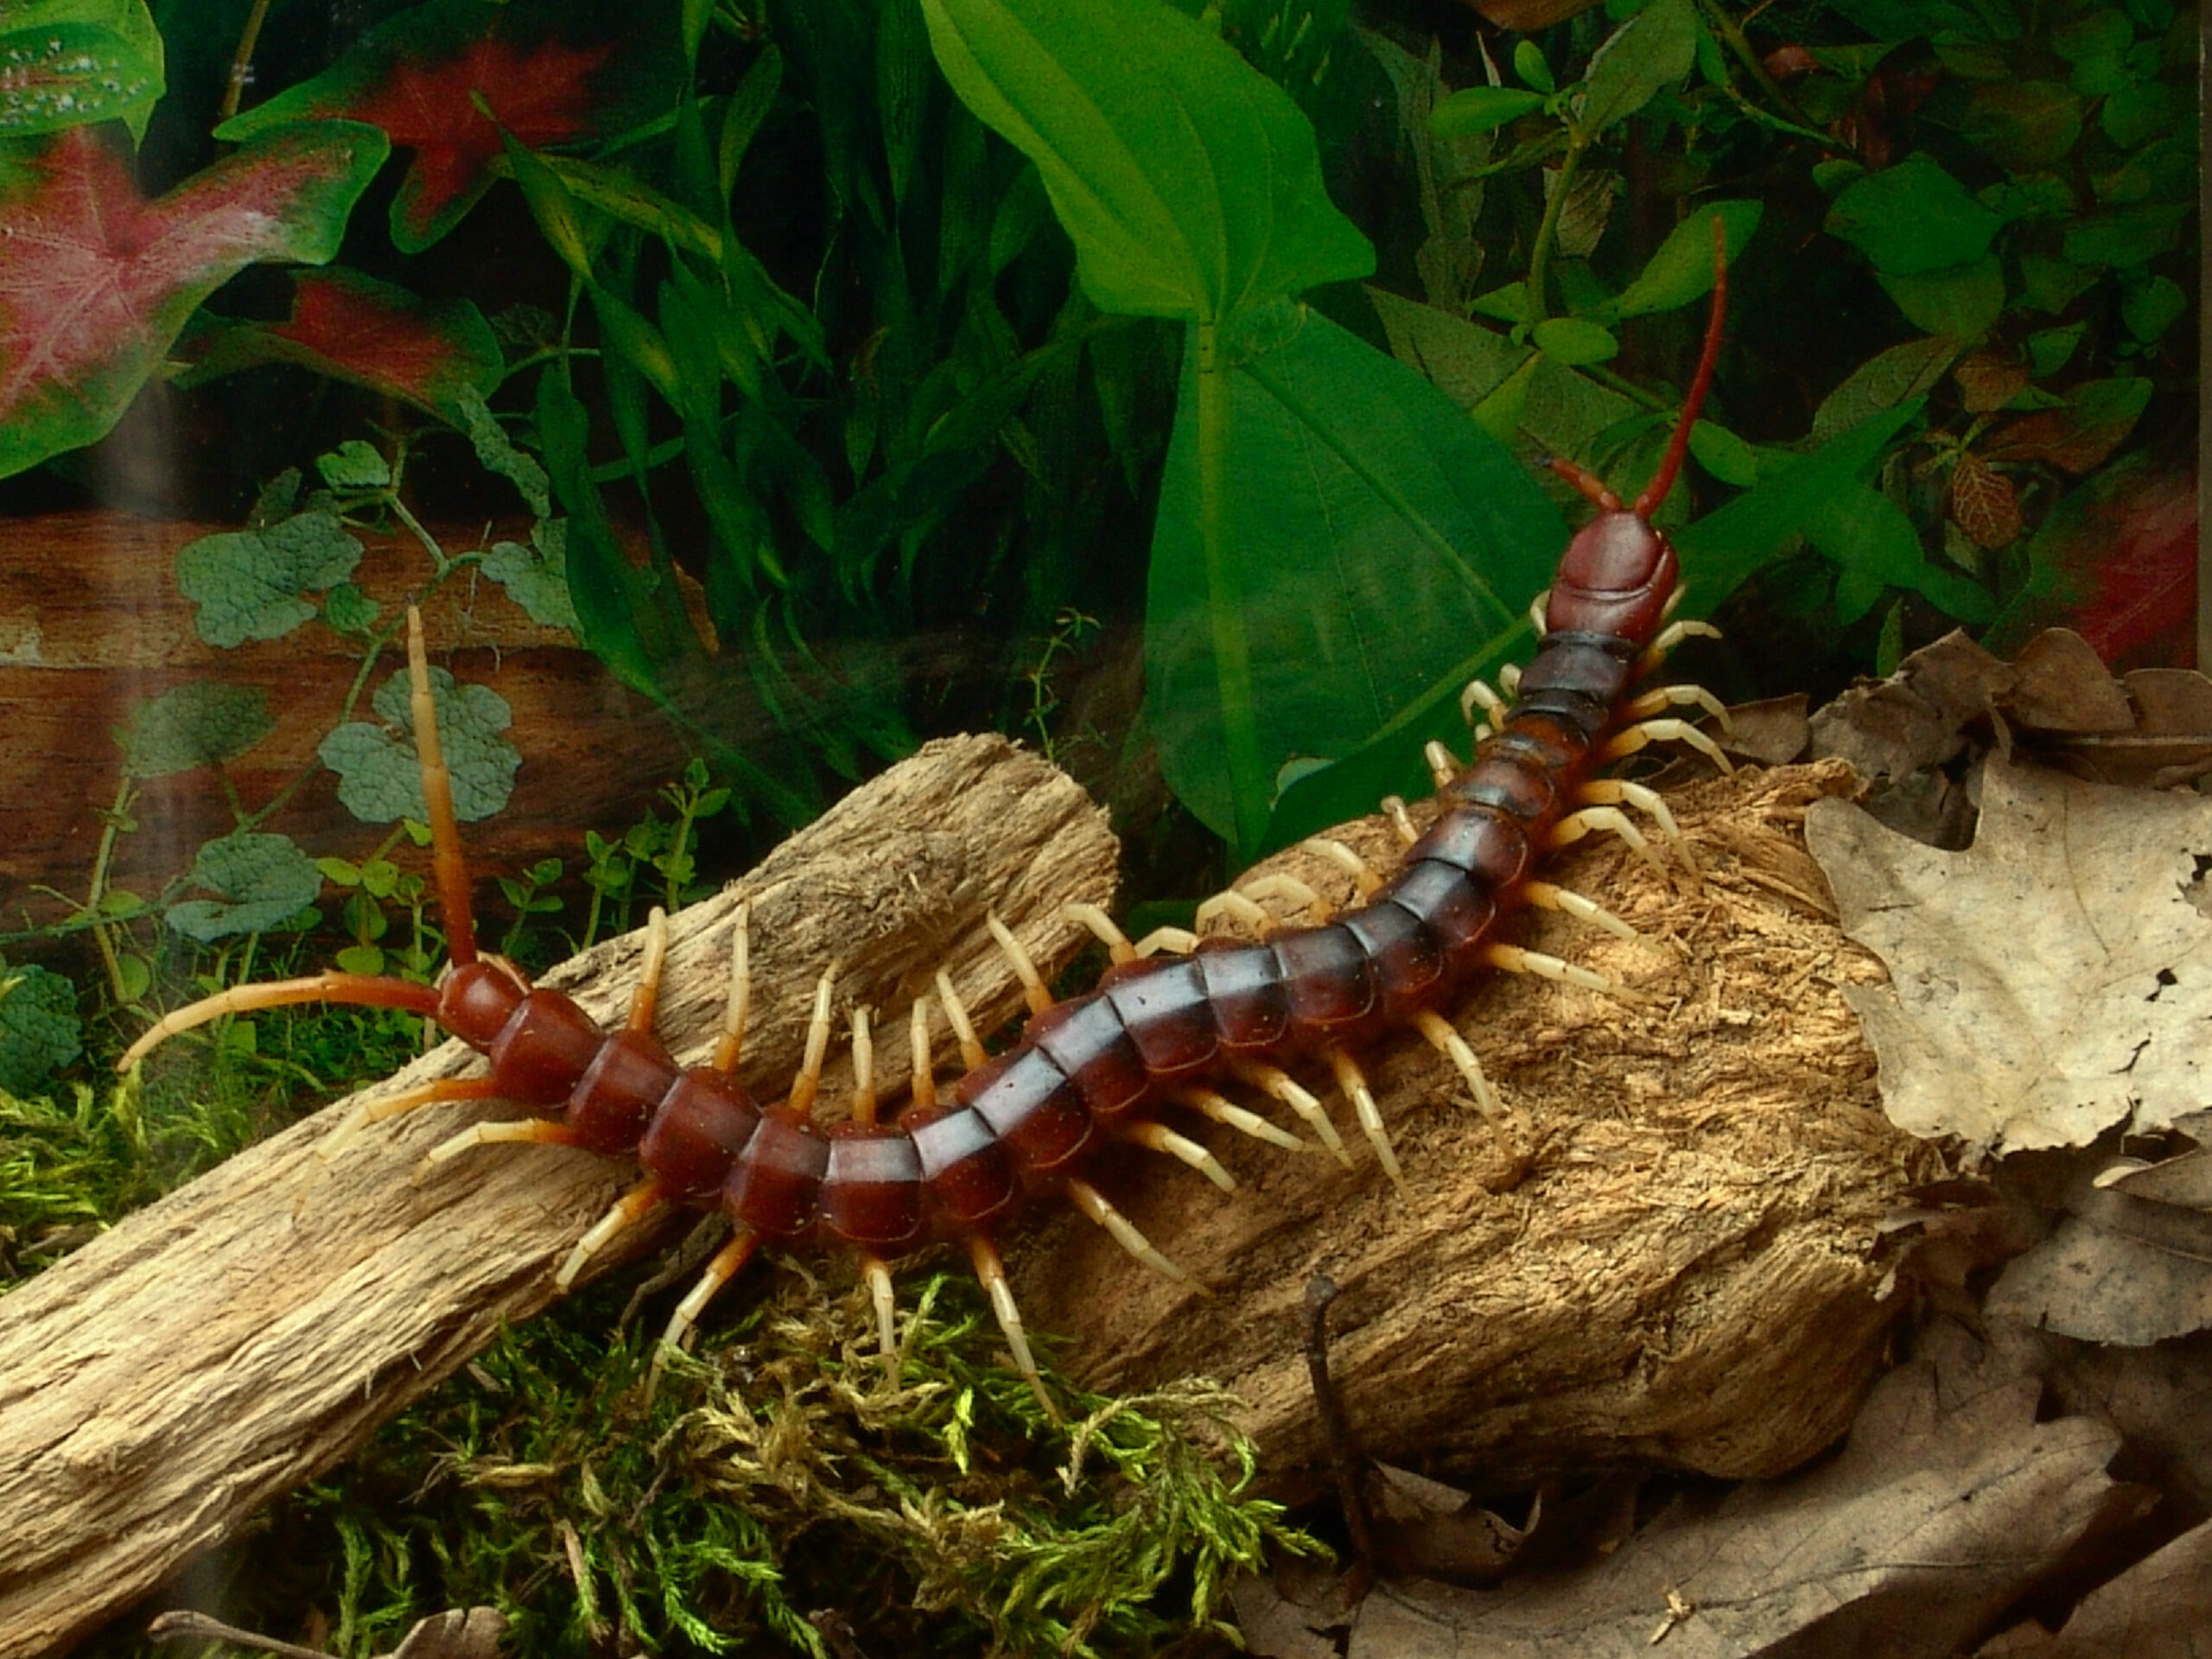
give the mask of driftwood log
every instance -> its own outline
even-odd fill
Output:
[[[353,1110],[349,1099],[256,1147],[128,1220],[0,1302],[0,1656],[49,1653],[149,1592],[192,1551],[221,1538],[269,1499],[327,1468],[512,1324],[552,1300],[552,1269],[626,1179],[619,1167],[559,1149],[494,1148],[442,1166],[416,1184],[424,1152],[467,1118],[466,1110],[433,1108],[363,1134],[327,1165],[316,1149]],[[734,906],[751,899],[754,1001],[743,1075],[773,1096],[797,1069],[816,980],[832,958],[843,958],[846,995],[885,1009],[904,1009],[944,966],[990,1019],[1019,1007],[1018,989],[982,925],[993,907],[1044,962],[1062,962],[1085,937],[1057,913],[1064,900],[1110,899],[1116,851],[1102,815],[1064,775],[997,737],[932,744],[779,848],[747,879],[675,918],[659,1027],[683,1060],[703,1060],[722,1017]],[[613,939],[548,976],[603,1019],[620,1019],[636,976],[639,939]],[[475,1057],[450,1042],[401,1074],[395,1084],[463,1071]],[[878,1052],[885,1077],[906,1073],[905,1021],[887,1020]]]
[[[1743,776],[1669,793],[1705,872],[1701,883],[1651,874],[1604,842],[1558,861],[1555,878],[1604,900],[1643,931],[1633,943],[1542,915],[1527,942],[1603,969],[1649,999],[1628,1004],[1548,982],[1497,976],[1458,1018],[1509,1109],[1500,1122],[1478,1114],[1452,1071],[1416,1039],[1386,1043],[1370,1065],[1407,1173],[1395,1192],[1343,1111],[1351,1166],[1211,1135],[1243,1185],[1229,1196],[1148,1154],[1101,1178],[1144,1230],[1212,1291],[1203,1299],[1138,1270],[1087,1225],[1048,1215],[1011,1255],[1024,1313],[1079,1378],[1131,1388],[1205,1372],[1241,1392],[1274,1490],[1298,1496],[1323,1455],[1300,1345],[1305,1285],[1323,1270],[1343,1286],[1331,1359],[1356,1437],[1380,1458],[1466,1466],[1501,1482],[1554,1468],[1642,1459],[1724,1476],[1777,1472],[1840,1434],[1878,1362],[1892,1305],[1885,1229],[1934,1160],[1879,1116],[1872,1061],[1840,993],[1881,969],[1841,935],[1797,830],[1808,799],[1850,786],[1834,765]],[[494,1334],[546,1303],[551,1267],[621,1182],[620,1171],[556,1151],[477,1155],[412,1185],[418,1158],[465,1114],[441,1109],[353,1147],[325,1173],[313,1154],[343,1103],[133,1219],[0,1306],[0,1656],[40,1652],[117,1609],[270,1496],[329,1464]],[[764,1007],[746,1072],[768,1086],[791,1071],[813,979],[831,955],[848,959],[847,996],[895,1014],[945,961],[964,988],[998,974],[995,1009],[1015,1001],[980,924],[988,904],[1039,941],[1058,900],[1103,892],[1111,855],[1095,816],[1065,782],[993,740],[936,747],[788,844],[735,891],[753,895]],[[681,917],[663,1027],[697,1053],[718,1020],[729,898]],[[603,1014],[620,1007],[634,968],[635,944],[616,940],[558,976]],[[1338,832],[1383,868],[1396,843],[1379,820]],[[1293,853],[1287,865],[1340,903],[1346,882],[1327,861]],[[903,1020],[883,1018],[880,1075],[903,1071]],[[458,1066],[444,1049],[407,1075]]]
[[[1355,1440],[1372,1455],[1511,1485],[1563,1468],[1643,1459],[1720,1477],[1770,1476],[1803,1461],[1841,1434],[1879,1363],[1894,1309],[1889,1230],[1937,1160],[1882,1116],[1873,1059],[1841,988],[1882,980],[1879,963],[1840,933],[1825,880],[1802,847],[1804,804],[1853,787],[1848,767],[1834,762],[1738,776],[1666,793],[1705,874],[1701,883],[1655,873],[1609,838],[1573,849],[1546,874],[1615,910],[1645,936],[1632,943],[1542,912],[1525,942],[1611,974],[1649,1000],[1632,1003],[1540,978],[1496,975],[1455,1019],[1508,1110],[1503,1122],[1479,1115],[1452,1066],[1416,1035],[1386,1043],[1368,1068],[1407,1173],[1396,1192],[1346,1121],[1351,1166],[1210,1141],[1243,1183],[1226,1198],[1192,1179],[1121,1183],[1132,1219],[1212,1291],[1203,1299],[1127,1266],[1114,1249],[1058,1220],[1014,1262],[1017,1292],[1033,1325],[1072,1338],[1075,1371],[1102,1386],[1136,1388],[1192,1372],[1217,1377],[1244,1399],[1268,1483],[1282,1496],[1304,1496],[1325,1454],[1302,1343],[1307,1281],[1324,1273],[1344,1293],[1331,1312],[1331,1365]],[[1351,885],[1337,865],[1296,849],[1274,863],[1340,903]],[[1398,856],[1395,834],[1379,817],[1333,832],[1380,869]]]

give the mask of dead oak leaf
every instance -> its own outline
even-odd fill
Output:
[[[2212,1007],[2212,922],[2190,902],[2202,861],[2212,858],[2212,803],[2193,796],[2105,787],[1992,757],[1986,770],[1976,842],[1963,852],[1938,851],[1897,835],[1840,799],[1815,802],[1807,813],[1808,845],[1834,887],[1845,931],[1883,957],[1891,988],[1846,990],[1878,1056],[1886,1113],[1899,1126],[1921,1137],[1959,1136],[1978,1150],[2083,1146],[2118,1123],[2140,1133],[2164,1128],[2212,1096],[2212,1045],[2204,1040]]]
[[[1790,1654],[1878,1652],[1892,1659],[1952,1655],[2091,1528],[2136,1506],[2135,1495],[2101,1472],[2120,1441],[2112,1428],[2082,1416],[2037,1423],[2038,1380],[2019,1374],[1953,1324],[1931,1330],[1927,1356],[1883,1377],[1869,1397],[1840,1457],[1808,1475],[1742,1487],[1708,1516],[1649,1527],[1606,1559],[1583,1570],[1483,1592],[1416,1583],[1379,1586],[1359,1608],[1349,1659],[1421,1659],[1479,1653],[1486,1659],[1577,1659],[1660,1653],[1670,1659]]]

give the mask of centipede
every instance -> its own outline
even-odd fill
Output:
[[[730,1235],[669,1317],[662,1352],[687,1340],[710,1301],[765,1246],[851,1253],[869,1287],[883,1351],[897,1351],[892,1263],[939,1244],[963,1247],[991,1304],[1015,1367],[1054,1416],[996,1242],[1017,1213],[1048,1202],[1068,1203],[1154,1270],[1188,1278],[1110,1202],[1096,1179],[1103,1150],[1127,1142],[1175,1156],[1225,1187],[1227,1173],[1167,1116],[1189,1111],[1285,1148],[1307,1143],[1223,1092],[1228,1086],[1277,1102],[1342,1161],[1351,1156],[1322,1100],[1299,1078],[1325,1071],[1392,1182],[1402,1173],[1359,1058],[1388,1033],[1409,1029],[1448,1057],[1481,1110],[1500,1110],[1475,1054],[1447,1018],[1491,971],[1528,972],[1625,995],[1605,976],[1510,942],[1515,915],[1534,905],[1634,936],[1603,906],[1539,878],[1543,856],[1592,832],[1612,833],[1649,858],[1650,841],[1623,809],[1638,809],[1686,863],[1691,855],[1662,798],[1607,769],[1656,742],[1684,742],[1727,771],[1720,747],[1679,709],[1726,715],[1702,687],[1647,683],[1681,639],[1715,630],[1672,615],[1681,594],[1679,556],[1652,518],[1672,493],[1714,373],[1726,308],[1726,267],[1716,232],[1714,296],[1697,365],[1656,471],[1630,504],[1571,461],[1548,463],[1595,507],[1531,610],[1538,646],[1524,669],[1471,685],[1462,700],[1477,741],[1466,765],[1431,744],[1435,813],[1424,830],[1391,802],[1403,853],[1386,874],[1325,839],[1318,847],[1353,868],[1358,902],[1308,925],[1276,925],[1257,905],[1260,887],[1230,888],[1198,909],[1246,922],[1255,937],[1236,938],[1165,929],[1134,944],[1095,906],[1068,908],[1105,944],[1111,964],[1088,991],[1058,1001],[1007,929],[991,919],[1031,1008],[1027,1024],[999,1053],[988,1052],[948,976],[937,975],[935,1003],[954,1034],[962,1069],[947,1086],[931,1060],[931,998],[912,1005],[913,1069],[902,1109],[877,1109],[864,1011],[853,1016],[856,1105],[846,1120],[821,1123],[814,1112],[830,1028],[834,969],[818,986],[804,1062],[781,1099],[760,1098],[738,1078],[749,999],[747,917],[739,913],[722,1032],[707,1064],[680,1066],[652,1030],[668,933],[665,913],[654,910],[627,1018],[613,1029],[479,944],[418,614],[408,615],[410,705],[449,960],[436,984],[338,971],[230,988],[166,1014],[135,1041],[118,1064],[126,1071],[170,1037],[226,1014],[313,1001],[392,1007],[416,1014],[486,1057],[483,1076],[441,1078],[369,1105],[333,1138],[332,1152],[364,1123],[436,1103],[503,1100],[543,1115],[474,1123],[429,1153],[436,1162],[499,1142],[558,1146],[635,1164],[639,1178],[578,1240],[555,1276],[563,1290],[608,1243],[669,1205],[720,1212]]]

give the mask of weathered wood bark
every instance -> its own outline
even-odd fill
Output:
[[[49,1652],[148,1591],[194,1549],[219,1538],[268,1499],[326,1468],[512,1322],[528,1318],[552,1299],[552,1268],[625,1179],[619,1167],[559,1149],[491,1148],[439,1167],[417,1185],[423,1152],[467,1118],[466,1109],[435,1108],[364,1134],[327,1165],[316,1150],[353,1109],[342,1101],[128,1220],[0,1303],[0,1656]],[[750,898],[755,1002],[743,1074],[772,1098],[796,1069],[815,980],[834,957],[849,999],[903,1010],[943,965],[989,1018],[1011,1013],[1019,996],[982,923],[994,907],[1045,963],[1062,961],[1084,936],[1057,915],[1065,899],[1110,898],[1116,849],[1100,812],[1060,773],[998,738],[933,744],[779,849],[750,878],[677,918],[658,1023],[683,1059],[702,1059],[722,1017],[734,905]],[[602,1018],[620,1016],[639,949],[634,934],[595,949],[550,976]],[[450,1043],[401,1074],[397,1084],[462,1071],[474,1057]],[[889,1020],[878,1048],[884,1076],[905,1073],[905,1022]]]
[[[353,647],[319,626],[224,651],[202,642],[173,571],[179,548],[230,526],[157,522],[108,511],[0,520],[0,779],[40,782],[0,791],[0,909],[49,919],[60,907],[24,890],[40,882],[72,893],[82,887],[117,790],[123,754],[110,738],[137,702],[198,679],[265,689],[275,729],[227,771],[242,800],[257,808],[302,768],[315,768],[317,744],[340,718],[359,662]],[[496,658],[498,690],[514,710],[514,731],[529,753],[508,809],[470,832],[479,870],[514,868],[550,855],[575,862],[583,826],[619,832],[684,764],[687,750],[666,721],[619,686],[566,632],[533,624],[495,582],[448,583],[428,601],[425,616],[434,652],[467,680]],[[146,781],[135,814],[143,831],[120,838],[111,880],[143,891],[181,872],[199,843],[233,827],[229,802],[215,773],[205,768]],[[337,801],[335,774],[320,772],[266,827],[295,836],[314,853],[359,856],[382,838],[386,826],[360,823]],[[371,542],[353,579],[391,617],[422,579],[426,562],[413,542]],[[479,544],[484,525],[439,532],[454,550]],[[394,652],[371,687],[404,665]],[[354,717],[371,719],[365,697]]]
[[[1208,1139],[1243,1183],[1228,1197],[1179,1172],[1113,1187],[1136,1224],[1213,1292],[1203,1299],[1128,1265],[1093,1229],[1057,1219],[1014,1260],[1017,1290],[1032,1325],[1074,1338],[1073,1369],[1103,1387],[1137,1388],[1193,1372],[1219,1377],[1243,1398],[1270,1489],[1299,1497],[1325,1454],[1301,1344],[1305,1287],[1324,1272],[1345,1291],[1332,1313],[1333,1374],[1363,1449],[1387,1459],[1474,1472],[1503,1484],[1559,1468],[1645,1459],[1719,1476],[1770,1475],[1803,1460],[1840,1435],[1877,1367],[1892,1313],[1885,1226],[1937,1161],[1880,1114],[1873,1058],[1839,988],[1881,978],[1880,964],[1839,932],[1823,878],[1802,846],[1803,803],[1849,787],[1848,768],[1834,762],[1728,779],[1667,794],[1706,872],[1702,884],[1658,876],[1611,841],[1584,844],[1546,874],[1618,912],[1646,936],[1633,943],[1547,914],[1527,942],[1611,974],[1650,1000],[1633,1004],[1541,979],[1497,975],[1456,1020],[1510,1112],[1503,1123],[1480,1116],[1452,1068],[1415,1035],[1388,1043],[1367,1067],[1406,1170],[1406,1190],[1394,1192],[1334,1098],[1352,1161],[1290,1157],[1217,1133]],[[1398,856],[1395,837],[1380,819],[1335,832],[1382,869]],[[1327,861],[1296,853],[1278,862],[1338,903],[1351,885]]]

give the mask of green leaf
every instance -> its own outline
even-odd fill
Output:
[[[188,878],[192,886],[215,893],[218,899],[183,900],[168,907],[165,917],[172,929],[203,944],[228,937],[265,931],[289,920],[313,904],[321,890],[321,876],[315,863],[289,836],[260,832],[239,831],[201,845]]]
[[[2088,325],[2085,321],[2059,327],[2038,331],[2029,335],[2024,343],[2031,376],[2037,378],[2049,377],[2065,366],[2085,334]]]
[[[1619,343],[1612,333],[1600,325],[1577,318],[1557,318],[1537,323],[1529,334],[1536,348],[1562,365],[1578,366],[1611,360],[1619,352]]]
[[[76,988],[67,978],[40,966],[0,967],[0,1091],[23,1097],[43,1090],[51,1077],[82,1053],[81,1024],[76,1009]]]
[[[948,79],[968,107],[1037,163],[1060,220],[1077,245],[1079,279],[1089,299],[1105,311],[1221,322],[1322,283],[1363,276],[1374,268],[1371,245],[1327,200],[1312,127],[1283,91],[1253,70],[1219,38],[1157,0],[1101,0],[1075,7],[1058,0],[922,0],[932,46]]]
[[[578,624],[566,576],[566,519],[541,520],[533,534],[533,548],[511,541],[498,542],[486,555],[481,567],[486,575],[501,585],[512,599],[539,625],[578,632]]]
[[[1714,278],[1712,221],[1716,214],[1722,219],[1728,261],[1732,268],[1760,223],[1764,205],[1758,200],[1726,200],[1699,204],[1695,211],[1677,224],[1645,267],[1617,298],[1593,315],[1607,321],[1679,308],[1710,293]]]
[[[428,817],[412,734],[409,677],[404,670],[391,676],[372,699],[385,724],[355,721],[339,726],[326,737],[316,751],[325,765],[340,775],[339,799],[355,817],[371,823]],[[509,705],[486,685],[457,686],[447,670],[433,667],[430,675],[442,747],[452,780],[455,816],[461,823],[480,820],[502,810],[510,798],[522,756],[502,735],[512,721]]]
[[[2009,169],[2026,171],[2055,164],[2070,152],[2081,136],[2083,117],[2083,100],[2075,92],[2055,82],[2007,80],[1979,86],[1970,97],[1960,127],[1962,135]]]
[[[1575,112],[1575,125],[1584,138],[1593,137],[1642,109],[1658,92],[1687,78],[1694,66],[1701,28],[1692,0],[1655,0],[1614,31],[1594,52]]]
[[[1759,472],[1758,458],[1752,447],[1738,435],[1712,422],[1700,419],[1693,425],[1688,442],[1689,451],[1707,471],[1720,481],[1738,488],[1749,488],[1756,485]]]
[[[2158,80],[2124,88],[2107,97],[2100,112],[2100,124],[2106,136],[2123,149],[2133,150],[2164,134],[2183,130],[2195,117],[2195,104],[2189,89],[2171,81]]]
[[[1547,96],[1557,92],[1556,81],[1541,49],[1533,41],[1524,38],[1515,43],[1512,57],[1515,72],[1525,85]]]
[[[324,596],[321,613],[325,624],[339,633],[364,636],[370,632],[381,612],[381,607],[353,582],[342,582],[332,588]]]
[[[1509,87],[1476,86],[1453,92],[1433,106],[1427,120],[1433,136],[1442,138],[1473,136],[1488,132],[1543,107],[1547,98],[1540,92]]]
[[[534,457],[516,448],[480,392],[471,387],[459,393],[456,408],[462,417],[480,464],[488,472],[505,478],[513,484],[534,518],[543,520],[552,513],[550,480],[544,467]]]
[[[251,750],[276,728],[263,688],[195,681],[135,705],[128,728],[120,735],[125,776],[144,780],[231,761]]]
[[[143,140],[147,121],[165,91],[163,41],[141,0],[121,4],[86,4],[84,0],[31,0],[10,5],[0,16],[0,65],[5,65],[5,85],[0,91],[0,137],[18,138],[116,119],[126,124],[134,140]]]
[[[1964,341],[1942,336],[1933,336],[1891,346],[1863,364],[1821,402],[1815,414],[1810,435],[1815,444],[1824,444],[1874,415],[1923,396],[1936,386],[1966,348]]]
[[[1827,231],[1859,248],[1882,274],[1910,276],[1962,266],[1984,257],[2005,220],[1976,200],[1958,181],[1923,152],[1916,152],[1894,166],[1864,176],[1837,195],[1827,219]]]
[[[1876,415],[1803,456],[1763,467],[1760,483],[1714,512],[1675,532],[1674,538],[1702,607],[1713,607],[1751,575],[1788,551],[1832,498],[1864,484],[1895,437],[1919,416],[1922,403],[1916,399]]]
[[[360,439],[346,439],[337,451],[316,457],[317,470],[332,490],[372,490],[387,488],[392,480],[390,467],[384,455],[372,445]]]
[[[1155,531],[1147,621],[1147,712],[1170,785],[1199,817],[1227,837],[1266,802],[1236,804],[1223,760],[1223,733],[1238,698],[1258,731],[1265,785],[1289,762],[1346,755],[1443,676],[1464,679],[1528,635],[1522,607],[1549,575],[1566,528],[1529,474],[1427,382],[1310,310],[1256,340],[1229,376],[1225,524],[1211,563],[1200,507],[1197,365],[1187,364]],[[1223,675],[1223,626],[1240,626],[1249,644],[1245,680]]]
[[[2166,276],[2159,276],[2126,289],[2122,305],[2122,316],[2133,338],[2145,345],[2156,344],[2188,308],[2188,296],[2179,285]]]
[[[2139,267],[2171,249],[2180,228],[2194,214],[2193,202],[2151,202],[2086,215],[2067,229],[2062,244],[2065,259],[2083,266]]]
[[[179,589],[199,607],[194,625],[203,640],[227,649],[249,640],[278,639],[317,614],[317,607],[302,595],[329,589],[350,576],[362,556],[362,543],[345,532],[335,513],[320,511],[300,514],[263,529],[220,533],[188,543],[175,556]]]
[[[1971,341],[1994,327],[2003,311],[2005,292],[2002,264],[1993,253],[1961,266],[1908,275],[1877,271],[1877,279],[1910,321],[1929,334]]]
[[[1808,541],[1838,566],[1837,620],[1847,626],[1859,620],[1890,587],[1918,591],[1948,615],[1973,624],[1988,620],[1995,610],[1987,593],[1974,583],[1927,560],[1911,519],[1886,493],[1858,486],[1828,493],[1807,516],[1803,528]]]

